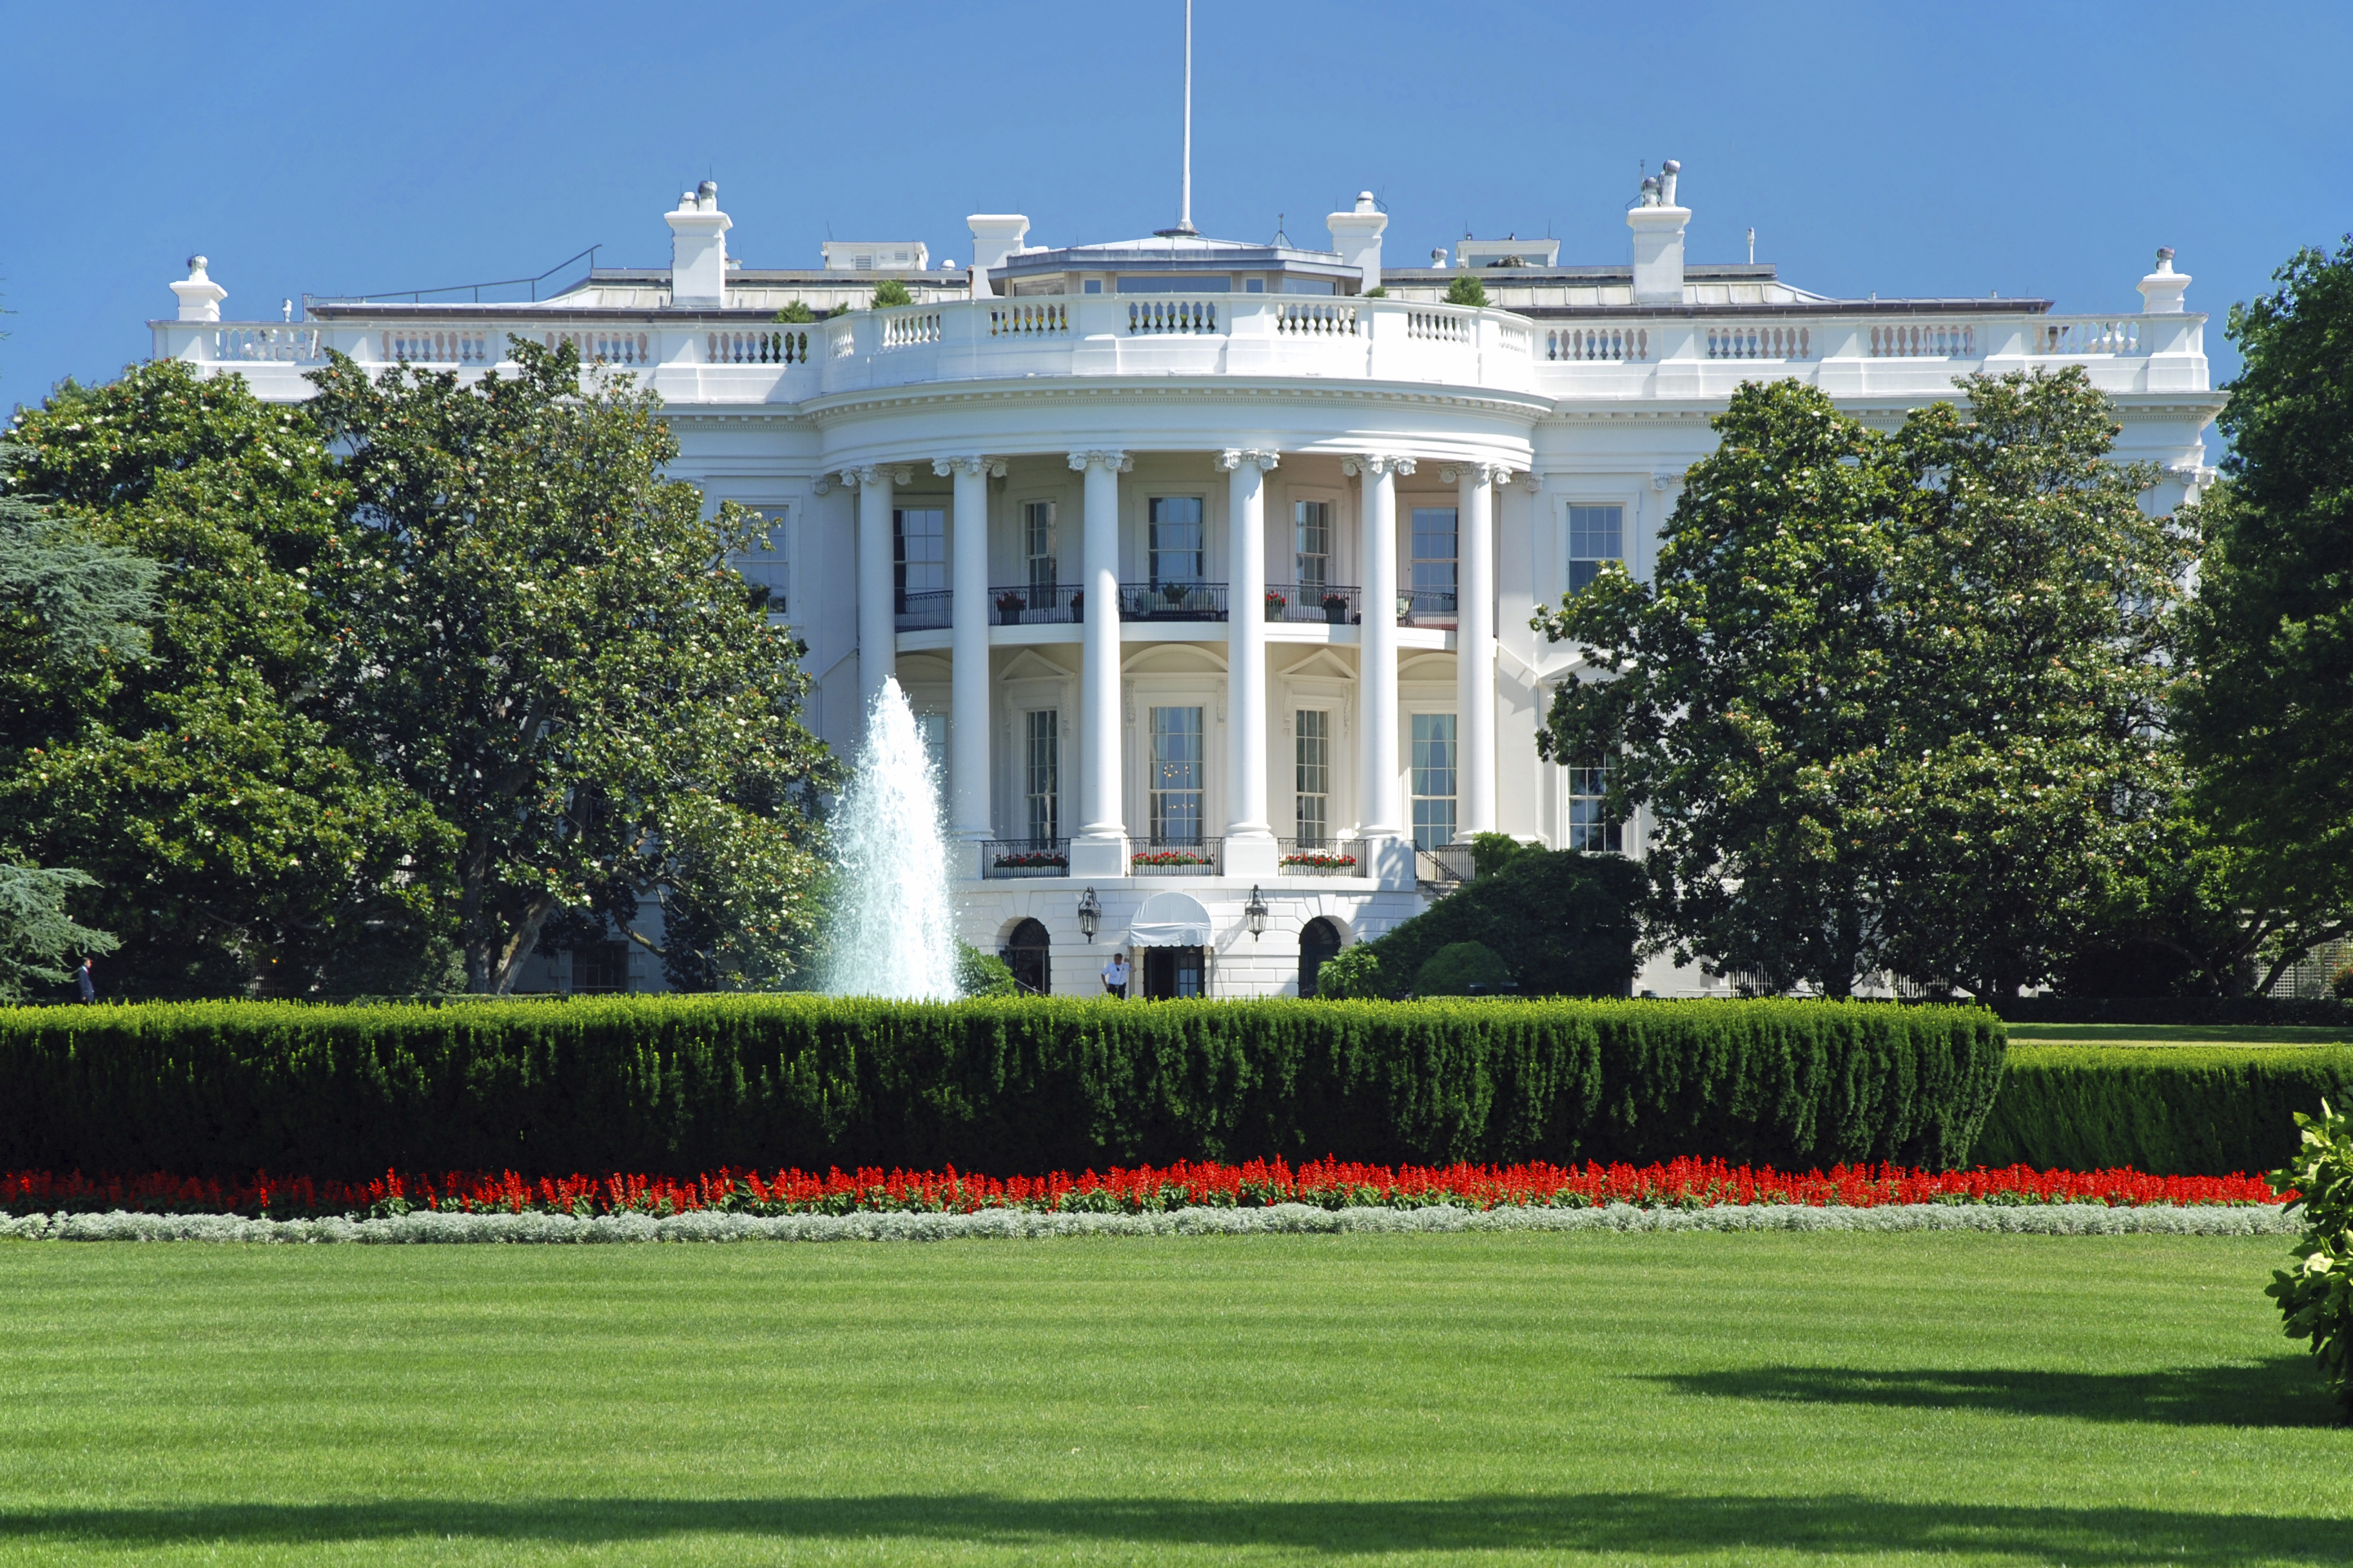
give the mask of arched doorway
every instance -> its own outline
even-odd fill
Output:
[[[1135,950],[1143,995],[1149,999],[1200,998],[1208,993],[1208,950],[1213,940],[1212,921],[1205,906],[1190,895],[1171,890],[1153,893],[1140,906],[1130,926],[1129,945]]]
[[[1303,998],[1316,995],[1317,976],[1324,963],[1337,955],[1343,944],[1341,932],[1330,919],[1319,917],[1308,922],[1301,931],[1299,994]]]
[[[1050,990],[1050,935],[1042,923],[1034,919],[1024,919],[1014,928],[1001,953],[1015,980],[1026,994],[1047,994]]]

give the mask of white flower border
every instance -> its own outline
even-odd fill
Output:
[[[235,1215],[63,1213],[0,1219],[0,1237],[68,1241],[179,1241],[291,1244],[580,1244],[782,1241],[830,1242],[1297,1234],[1377,1234],[1492,1231],[1586,1232],[1736,1231],[1875,1232],[1962,1231],[2055,1236],[2143,1234],[2240,1236],[2294,1234],[2297,1226],[2276,1206],[1930,1204],[1847,1207],[1767,1205],[1676,1210],[1614,1205],[1587,1208],[1500,1207],[1479,1212],[1453,1206],[1322,1208],[1287,1203],[1261,1208],[1194,1207],[1146,1215],[1041,1213],[998,1208],[966,1214],[899,1212],[773,1216],[702,1212],[662,1217],[634,1214],[582,1218],[561,1215],[417,1213],[389,1218],[252,1219]]]

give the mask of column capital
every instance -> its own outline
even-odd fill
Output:
[[[1508,487],[1516,476],[1514,471],[1505,465],[1485,462],[1474,462],[1462,464],[1450,464],[1440,470],[1440,479],[1445,483],[1457,483],[1467,478],[1472,484],[1500,488]]]
[[[1255,465],[1261,472],[1273,471],[1279,465],[1279,453],[1273,450],[1247,448],[1226,448],[1219,451],[1216,459],[1216,468],[1221,472],[1233,472],[1246,464]]]
[[[1361,475],[1376,479],[1388,475],[1411,475],[1416,471],[1417,460],[1410,457],[1394,454],[1369,453],[1348,456],[1342,460],[1343,473],[1351,476]]]
[[[986,475],[991,478],[1003,479],[1008,471],[1007,459],[974,454],[934,458],[930,464],[935,476],[945,477],[957,472],[974,476]]]
[[[1133,468],[1133,458],[1124,450],[1085,450],[1071,452],[1068,456],[1069,467],[1074,471],[1083,472],[1091,468],[1099,466],[1118,473],[1131,472]]]

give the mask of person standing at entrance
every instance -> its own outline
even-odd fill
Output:
[[[1124,999],[1132,972],[1124,951],[1116,951],[1102,971],[1102,977],[1107,995]]]

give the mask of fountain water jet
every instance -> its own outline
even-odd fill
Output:
[[[827,993],[916,1000],[954,1000],[959,994],[956,951],[938,779],[910,708],[895,679],[890,679],[870,706],[864,747],[836,820],[834,836],[839,892],[832,918]]]

